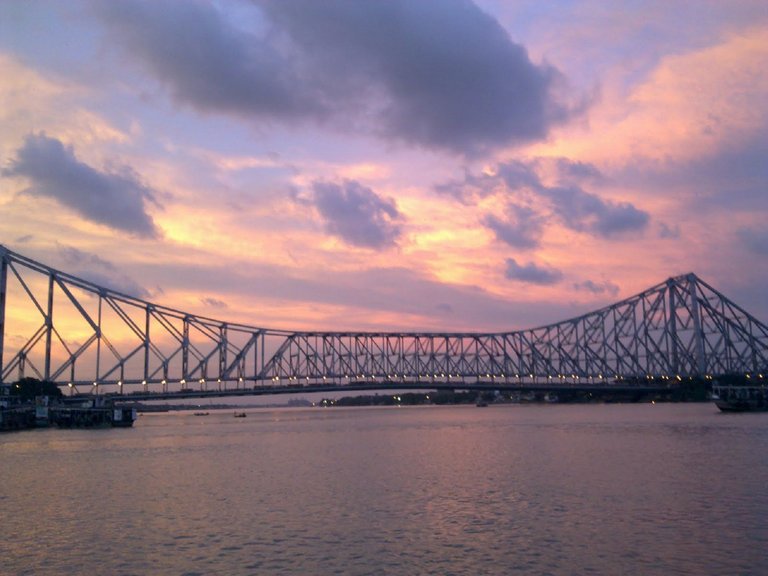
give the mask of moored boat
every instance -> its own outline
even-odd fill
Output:
[[[724,412],[757,412],[768,411],[768,394],[765,386],[756,386],[734,385],[723,386],[715,385],[713,388],[712,399],[717,407]]]

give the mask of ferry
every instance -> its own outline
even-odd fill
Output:
[[[712,399],[720,410],[724,412],[755,412],[768,411],[768,391],[765,386],[725,385],[713,385]]]

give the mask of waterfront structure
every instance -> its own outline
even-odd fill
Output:
[[[539,384],[618,387],[641,381],[667,387],[691,378],[711,379],[724,374],[737,374],[761,384],[768,373],[768,327],[692,273],[674,277],[622,301],[578,317],[534,329],[495,333],[294,332],[221,321],[185,312],[130,296],[50,267],[0,246],[0,383],[28,377],[49,380],[77,392],[148,394],[202,390],[299,388],[309,386],[388,387],[488,385],[502,387]],[[22,310],[27,324],[32,321],[28,334],[13,333],[13,343],[9,337],[10,310]],[[66,324],[58,323],[65,310]]]

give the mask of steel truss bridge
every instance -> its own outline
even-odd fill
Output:
[[[310,389],[437,388],[502,388],[539,386],[620,387],[639,383],[666,387],[694,377],[711,379],[724,374],[737,374],[760,381],[768,374],[768,327],[693,274],[674,277],[622,301],[579,317],[532,329],[499,333],[298,332],[270,329],[216,320],[148,302],[57,270],[0,246],[0,384],[28,377],[52,381],[73,392],[181,396],[305,391]]]

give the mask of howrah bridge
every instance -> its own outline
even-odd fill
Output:
[[[212,319],[143,300],[53,268],[0,246],[0,385],[29,377],[55,382],[67,393],[129,395],[133,398],[199,397],[337,389],[409,389],[414,388],[489,389],[580,387],[618,388],[639,384],[670,387],[691,378],[711,379],[735,373],[761,384],[768,373],[768,327],[692,273],[670,278],[629,298],[584,315],[532,329],[493,333],[455,332],[332,332],[278,330]]]

